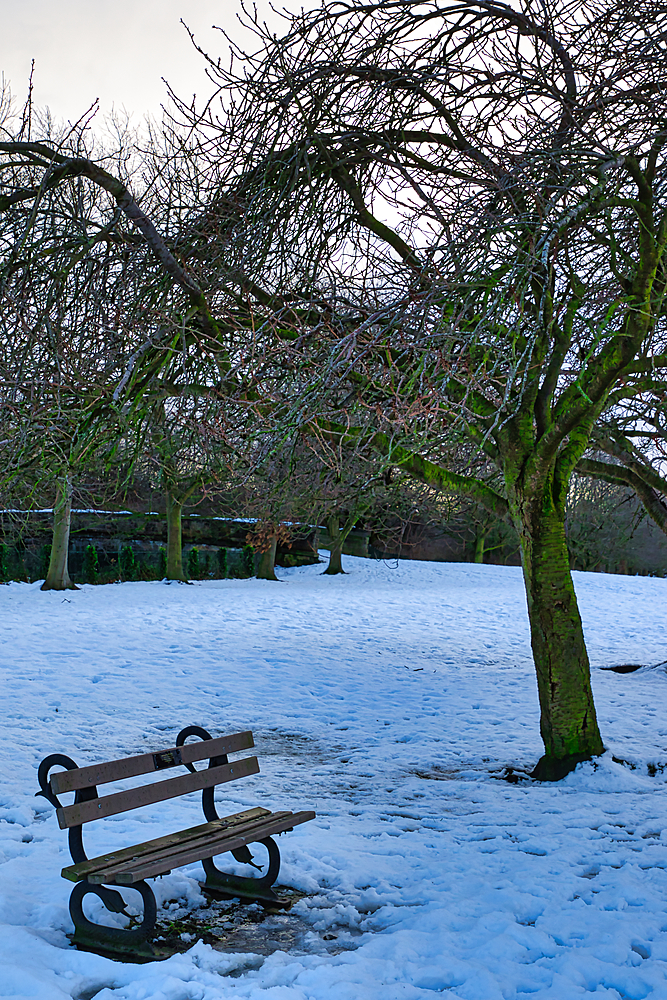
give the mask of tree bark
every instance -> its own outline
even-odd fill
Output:
[[[513,506],[515,524],[521,540],[522,561],[531,633],[531,642],[536,670],[541,713],[540,728],[545,750],[533,773],[538,780],[559,780],[579,762],[603,752],[604,748],[598,726],[592,692],[589,661],[569,564],[564,525],[564,513],[550,505],[545,494],[551,486],[547,483],[542,492],[526,497],[526,503]]]
[[[259,554],[259,557],[256,574],[257,579],[274,581],[279,582],[274,570],[277,544],[277,536],[271,536],[269,548],[265,551]]]
[[[342,550],[345,538],[344,534],[340,529],[339,516],[333,515],[327,519],[327,529],[331,540],[331,544],[329,562],[324,572],[325,575],[330,575],[345,574],[342,565]]]
[[[71,518],[71,495],[72,491],[71,476],[67,473],[61,481],[54,509],[53,539],[47,576],[40,590],[78,590],[79,588],[71,581],[68,570],[68,555]]]
[[[484,561],[484,557],[486,532],[480,528],[477,532],[475,540],[474,561],[476,563],[482,564]]]
[[[167,528],[167,556],[166,579],[183,582],[189,582],[183,568],[182,553],[182,502],[178,501],[171,493],[167,491],[166,498]]]

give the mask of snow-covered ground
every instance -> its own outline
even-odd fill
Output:
[[[0,753],[0,997],[95,1000],[423,1000],[439,995],[466,1000],[569,1000],[591,994],[611,998],[667,998],[667,836],[665,675],[667,580],[575,573],[593,669],[595,694],[603,735],[610,752],[555,785],[500,780],[505,767],[529,770],[540,756],[537,702],[521,576],[517,568],[461,564],[385,563],[346,558],[347,576],[329,578],[318,565],[280,572],[284,582],[221,581],[185,586],[143,583],[87,587],[76,593],[41,593],[38,584],[0,586],[3,726]],[[75,950],[69,944],[68,883],[58,874],[70,855],[50,804],[34,796],[38,761],[59,750],[82,764],[168,747],[181,727],[196,722],[218,735],[252,727],[263,773],[217,789],[222,812],[255,806],[317,810],[318,818],[279,840],[284,859],[279,882],[306,894],[280,922],[306,928],[288,949],[266,954],[217,950],[199,940],[166,961],[133,966]],[[201,822],[198,794],[85,827],[84,838],[91,856]],[[165,913],[204,906],[195,865],[153,883]],[[648,666],[625,676],[599,668],[624,662]]]

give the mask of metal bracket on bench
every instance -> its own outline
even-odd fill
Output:
[[[149,935],[155,927],[157,912],[155,896],[144,880],[131,886],[140,893],[144,906],[144,915],[140,925],[134,929],[114,928],[92,922],[83,913],[82,900],[89,893],[97,895],[110,912],[126,913],[124,899],[118,891],[83,880],[76,883],[70,896],[69,909],[75,930],[72,940],[77,947],[97,951],[102,950],[119,956],[130,957],[140,960],[153,960],[155,956],[147,941]],[[39,766],[38,779],[40,790],[37,794],[44,797],[57,808],[61,808],[61,803],[49,785],[49,773],[54,766],[61,766],[69,770],[77,769],[78,765],[68,756],[61,754],[53,754],[46,757]],[[68,843],[73,862],[78,864],[88,860],[83,846],[82,825],[68,828]],[[89,786],[75,791],[75,804],[98,798],[97,786]]]
[[[118,957],[123,957],[141,961],[155,959],[155,955],[147,940],[155,928],[157,913],[157,907],[155,895],[145,881],[139,881],[127,887],[139,892],[143,902],[143,916],[140,926],[131,929],[105,926],[89,920],[83,912],[83,898],[89,894],[96,894],[101,900],[108,911],[126,914],[125,903],[120,893],[116,890],[82,880],[75,885],[70,897],[69,911],[76,930],[71,941],[80,949],[106,952]]]
[[[214,863],[212,858],[203,858],[202,863],[206,876],[206,882],[201,886],[204,891],[217,898],[230,898],[237,897],[279,907],[290,905],[280,899],[271,888],[277,879],[280,868],[280,851],[272,837],[268,837],[259,841],[269,852],[267,873],[260,877],[246,877],[233,875],[220,871]],[[236,856],[236,852],[231,852]]]

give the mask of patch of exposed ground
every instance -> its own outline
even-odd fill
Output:
[[[153,944],[160,957],[188,950],[199,939],[216,950],[234,953],[250,953],[265,957],[277,951],[299,954],[309,953],[332,954],[355,948],[359,935],[347,929],[319,932],[296,911],[289,909],[274,909],[254,903],[243,903],[237,899],[211,901],[203,907],[193,910],[175,903],[158,918]],[[289,898],[293,904],[304,898],[304,894],[289,888],[277,887],[277,893],[282,899]]]

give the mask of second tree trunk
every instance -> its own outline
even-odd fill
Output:
[[[330,551],[329,562],[324,572],[327,575],[336,575],[345,573],[342,567],[342,550],[344,542],[344,536],[340,529],[339,518],[334,515],[327,518],[327,528],[330,539]]]
[[[54,521],[53,530],[53,538],[47,575],[40,590],[77,590],[76,585],[71,581],[68,570],[68,555],[71,518],[71,497],[72,489],[71,478],[69,474],[63,477],[60,484],[53,514]]]
[[[167,540],[166,579],[175,581],[188,582],[188,579],[184,572],[182,558],[182,503],[175,499],[171,494],[167,493],[166,499],[167,517]]]
[[[264,551],[260,552],[257,560],[256,577],[258,579],[274,581],[278,581],[274,570],[277,546],[277,536],[273,535],[268,540],[268,548]]]

